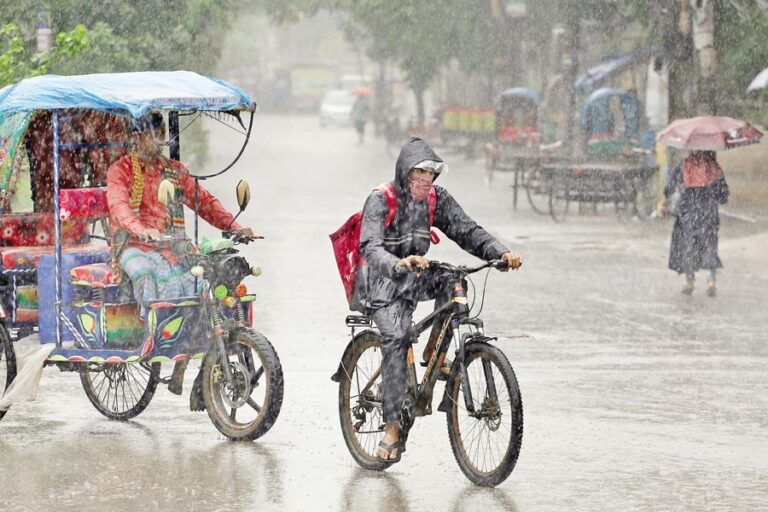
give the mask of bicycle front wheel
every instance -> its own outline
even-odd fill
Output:
[[[448,387],[451,405],[447,415],[448,433],[454,456],[460,468],[470,481],[480,486],[495,486],[503,482],[511,473],[516,463],[521,446],[523,429],[523,410],[518,384],[513,370],[505,355],[497,348],[484,343],[476,343],[468,346],[466,358],[467,374],[474,412],[467,410],[464,394],[466,384],[458,370],[452,374]]]

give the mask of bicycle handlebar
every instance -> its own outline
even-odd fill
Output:
[[[457,266],[447,263],[434,260],[429,260],[429,268],[434,269],[439,269],[459,273],[463,275],[468,275],[482,270],[491,267],[501,270],[508,268],[508,265],[506,261],[502,259],[497,259],[485,262],[480,265],[472,267],[462,265]],[[394,267],[395,274],[402,275],[408,272],[417,272],[423,269],[417,268],[419,267],[409,269],[406,267],[399,264]]]

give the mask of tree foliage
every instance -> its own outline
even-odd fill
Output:
[[[107,0],[99,2],[89,2],[81,0],[0,0],[0,17],[13,21],[24,31],[31,33],[43,7],[55,32],[67,31],[80,24],[89,28],[90,44],[86,50],[66,61],[60,60],[50,67],[50,71],[62,73],[82,73],[147,70],[188,69],[204,73],[212,72],[220,55],[226,32],[245,0]]]
[[[57,65],[82,53],[89,45],[89,35],[84,25],[78,25],[68,32],[62,32],[57,35],[53,49],[47,52],[38,52],[31,50],[25,42],[20,28],[11,22],[0,27],[0,88],[25,77],[41,75],[46,73],[49,68]]]

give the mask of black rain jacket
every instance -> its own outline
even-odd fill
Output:
[[[397,212],[390,226],[385,229],[384,225],[389,209],[383,192],[374,189],[365,202],[360,237],[360,250],[367,263],[360,269],[353,298],[353,309],[363,312],[369,312],[389,304],[398,298],[404,298],[417,302],[421,294],[418,276],[414,272],[395,276],[394,269],[399,260],[410,255],[425,255],[430,248],[430,230],[427,200],[419,202],[414,201],[410,193],[408,182],[408,174],[415,165],[424,160],[443,161],[423,140],[413,137],[403,146],[396,163],[396,172],[393,184],[397,199]],[[435,185],[437,200],[434,222],[434,226],[469,253],[485,260],[496,259],[509,250],[467,215],[451,195],[442,187]]]

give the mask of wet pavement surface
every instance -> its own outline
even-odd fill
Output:
[[[483,315],[487,329],[512,362],[524,397],[525,429],[521,454],[512,476],[496,489],[476,488],[466,480],[453,459],[442,412],[417,421],[402,462],[383,474],[359,470],[345,448],[339,427],[335,384],[329,379],[347,342],[346,305],[327,236],[361,206],[368,190],[393,176],[394,160],[385,153],[383,141],[370,140],[359,147],[352,129],[318,129],[316,118],[258,115],[253,140],[235,171],[207,185],[230,207],[235,208],[234,186],[240,176],[250,180],[253,199],[241,222],[267,238],[243,250],[265,273],[247,282],[257,296],[255,324],[276,346],[285,371],[285,401],[275,428],[255,443],[227,443],[203,413],[190,413],[187,403],[194,372],[188,370],[184,396],[176,397],[161,387],[147,410],[132,422],[107,421],[89,404],[76,374],[45,369],[37,401],[14,405],[0,425],[0,510],[415,510],[439,507],[443,510],[759,510],[768,508],[768,363],[765,251],[768,247],[762,224],[723,219],[720,254],[727,269],[720,274],[718,298],[705,297],[703,275],[692,298],[679,295],[683,280],[665,268],[671,222],[618,222],[610,212],[573,216],[561,225],[531,212],[523,196],[517,212],[512,210],[510,175],[499,175],[490,189],[485,186],[482,162],[445,153],[451,171],[439,179],[475,219],[526,258],[520,273],[490,273]],[[459,263],[476,262],[447,240],[430,251],[429,257]],[[217,128],[212,153],[233,154],[237,142]]]

